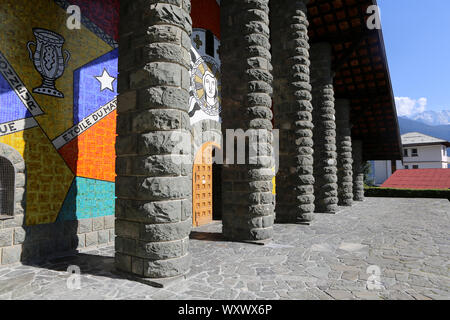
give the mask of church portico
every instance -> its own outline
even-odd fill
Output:
[[[342,20],[344,9],[355,8],[349,4],[343,9],[326,1],[271,1],[267,0],[223,1],[216,15],[219,24],[204,32],[197,28],[192,36],[192,25],[204,18],[191,18],[191,1],[121,1],[121,24],[118,47],[124,52],[119,58],[119,79],[117,155],[116,204],[116,268],[143,278],[171,278],[184,275],[190,270],[189,236],[191,227],[212,221],[213,211],[220,211],[223,237],[227,240],[266,244],[274,237],[274,223],[312,224],[316,213],[337,213],[340,206],[350,206],[363,198],[363,163],[366,158],[364,147],[373,145],[370,136],[384,131],[377,128],[371,134],[366,126],[366,118],[356,111],[375,93],[371,84],[355,86],[355,78],[348,78],[360,64],[366,63],[359,50],[366,45],[382,43],[380,36],[365,26],[364,6],[358,7],[358,24],[336,29],[337,21],[321,20],[327,11],[338,12]],[[391,148],[371,149],[372,155],[380,150],[396,155],[396,140]],[[380,95],[392,100],[391,88],[385,83]],[[220,179],[212,168],[219,163]]]
[[[2,211],[0,215],[0,265],[38,261],[62,253],[115,243],[114,266],[119,273],[150,282],[183,278],[192,270],[191,240],[197,234],[192,229],[221,221],[220,239],[254,245],[270,245],[281,231],[294,224],[307,229],[324,213],[338,213],[364,198],[364,165],[367,160],[398,159],[402,155],[391,84],[381,30],[372,28],[370,8],[376,0],[297,0],[111,0],[93,1],[39,0],[33,9],[26,0],[4,0],[6,8],[0,41],[0,106],[8,106],[0,111],[0,178]]]

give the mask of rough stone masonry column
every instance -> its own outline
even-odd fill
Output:
[[[280,130],[280,159],[279,170],[277,174],[277,199],[276,204],[277,222],[298,223],[308,223],[313,220],[314,204],[313,149],[313,134],[310,74],[309,45],[307,11],[306,3],[310,0],[298,1],[277,0],[271,2],[271,28],[274,71],[274,118],[275,127]]]
[[[223,184],[222,188],[223,194],[223,233],[226,238],[239,241],[260,241],[272,238],[273,230],[275,197],[272,193],[273,164],[272,149],[272,126],[271,97],[272,89],[271,60],[269,36],[269,15],[268,0],[230,0],[221,2],[221,47],[220,52],[222,64],[222,117],[223,121],[222,128],[225,133],[227,129],[241,129],[247,133],[246,151],[253,150],[253,156],[246,156],[246,164],[225,164],[222,173]],[[226,145],[225,152],[227,158],[231,160],[230,148]],[[254,140],[256,136],[263,139],[258,142]]]
[[[188,104],[191,20],[190,15],[190,0],[142,0],[138,1],[120,1],[119,74],[118,121],[116,147],[117,158],[116,165],[116,220],[115,265],[117,269],[145,278],[170,278],[188,273],[190,265],[190,256],[188,252],[188,243],[192,222],[192,184],[190,159],[191,139],[189,128]]]
[[[362,141],[358,140],[353,140],[352,144],[353,154],[353,193],[355,201],[364,201],[364,175],[363,164],[362,145]]]
[[[332,52],[330,43],[318,43],[311,46],[311,75],[313,102],[313,118],[314,128],[313,132],[314,142],[314,147],[315,211],[325,213],[334,213],[338,210],[337,185],[337,177],[336,130],[334,100],[333,79],[331,65]]]
[[[337,165],[338,169],[337,173],[338,179],[338,204],[341,206],[351,206],[353,202],[353,170],[352,163],[353,165],[351,131],[350,120],[350,101],[346,99],[337,99],[335,104],[336,110],[337,141]]]

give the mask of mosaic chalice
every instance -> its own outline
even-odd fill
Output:
[[[42,82],[41,86],[34,88],[32,92],[42,94],[61,98],[65,97],[63,93],[56,89],[55,84],[56,79],[62,76],[70,58],[70,52],[62,49],[65,39],[60,35],[52,31],[40,28],[32,28],[36,39],[36,43],[32,41],[27,43],[27,48],[31,59],[36,69],[42,77]],[[34,54],[31,49],[31,45],[36,47]],[[63,51],[66,55],[64,60]]]

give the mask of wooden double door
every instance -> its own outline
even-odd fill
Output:
[[[193,167],[193,226],[200,226],[212,222],[213,218],[213,175],[212,154],[214,143],[207,143],[201,147],[196,156]]]

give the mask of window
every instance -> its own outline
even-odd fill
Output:
[[[15,183],[15,169],[11,162],[4,157],[0,157],[0,216],[14,216],[14,205]]]
[[[416,149],[412,149],[412,157],[418,157],[418,150]]]
[[[405,165],[405,169],[409,169],[409,166],[407,165]]]
[[[417,165],[413,165],[413,169],[419,169],[419,166]]]
[[[214,35],[210,30],[206,30],[205,39],[205,53],[212,57],[215,57],[214,44]]]
[[[391,171],[393,174],[396,170],[397,172],[396,160],[391,160]]]
[[[408,149],[404,149],[404,156],[407,157],[408,157]]]

